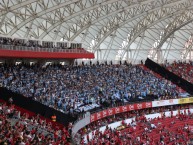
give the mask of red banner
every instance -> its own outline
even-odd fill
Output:
[[[152,102],[144,102],[142,103],[130,104],[128,105],[116,107],[107,109],[108,110],[105,110],[92,114],[91,115],[90,121],[93,122],[103,118],[109,116],[121,113],[130,111],[135,110],[143,109],[147,108],[151,108],[152,106]]]

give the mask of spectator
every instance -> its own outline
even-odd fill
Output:
[[[2,65],[0,68],[0,83],[5,87],[12,91],[16,92],[40,102],[48,106],[63,112],[68,113],[74,114],[76,112],[82,112],[82,110],[87,111],[98,107],[107,106],[118,103],[123,103],[150,99],[152,100],[158,98],[175,98],[180,97],[180,95],[178,87],[169,81],[162,78],[156,77],[151,71],[143,69],[141,66],[135,65],[107,65],[101,64],[95,65],[73,66],[51,65],[44,66],[45,68],[38,65],[29,65],[21,64],[19,65],[11,65],[13,66]]]
[[[159,144],[164,144],[185,143],[189,141],[190,139],[188,125],[192,124],[193,118],[193,117],[192,113],[188,114],[184,114],[184,112],[181,112],[181,113],[175,116],[168,117],[164,116],[161,117],[163,118],[156,118],[149,120],[143,117],[139,117],[139,118],[134,121],[136,125],[132,126],[131,124],[124,124],[125,128],[123,130],[113,129],[113,130],[108,127],[109,122],[104,121],[112,117],[108,117],[98,121],[90,124],[86,127],[88,132],[87,131],[86,133],[84,128],[79,131],[82,137],[86,134],[86,138],[81,140],[80,139],[80,144],[83,144],[86,142],[87,145],[94,145],[96,141],[99,144],[120,144],[124,145],[131,144],[150,144],[154,145]],[[113,122],[120,121],[119,117],[124,118],[124,114],[131,114],[137,117],[138,115],[136,116],[136,112],[138,112],[139,116],[140,116],[146,112],[145,114],[149,112],[149,111],[154,112],[160,112],[160,110],[169,111],[167,110],[173,111],[173,109],[181,109],[189,107],[187,106],[189,105],[177,106],[170,107],[172,106],[164,107],[147,109],[143,110],[139,110],[131,112],[124,113],[118,114],[115,118],[113,117]],[[98,131],[100,127],[99,122],[106,122],[102,125],[103,127],[106,123],[106,128],[103,132]],[[92,133],[92,137],[89,137],[88,138],[88,133],[95,130],[97,130],[96,131]],[[86,141],[89,138],[89,142]],[[172,121],[173,123],[170,122]],[[94,128],[92,127],[95,126]]]
[[[27,145],[48,144],[54,144],[52,145],[59,144],[63,144],[68,145],[69,143],[67,140],[66,136],[70,136],[69,135],[65,128],[64,128],[62,132],[62,128],[58,128],[53,126],[51,128],[47,127],[50,125],[44,121],[45,127],[42,126],[42,120],[41,120],[39,115],[38,115],[34,117],[32,116],[28,116],[27,113],[22,114],[20,118],[16,118],[12,116],[18,116],[16,115],[10,115],[10,114],[18,112],[19,111],[15,109],[14,105],[6,105],[5,103],[1,103],[0,106],[1,110],[0,117],[0,144],[19,145]],[[54,134],[56,131],[58,135],[54,136]]]
[[[191,83],[193,83],[193,61],[185,62],[179,61],[177,62],[175,61],[171,64],[167,63],[167,65],[165,65],[167,69],[175,74]]]

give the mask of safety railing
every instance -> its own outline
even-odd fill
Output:
[[[126,109],[125,111],[120,111],[117,113],[116,111],[114,114],[110,114],[113,115],[115,115],[121,113],[127,112],[133,110],[143,109],[155,107],[168,106],[180,104],[184,104],[193,103],[193,97],[187,97],[183,98],[179,96],[179,97],[168,99],[170,100],[162,100],[156,99],[151,101],[149,100],[143,100],[134,102],[130,102],[121,104],[117,104],[114,106],[110,106],[106,108],[101,108],[100,110],[94,111],[101,114],[101,118],[100,119],[96,119],[98,120],[102,119],[102,118],[110,116],[111,115],[106,115],[108,114],[103,115],[104,112],[100,112],[106,110],[109,108],[113,108],[120,107],[124,108],[125,107],[121,105],[133,105],[133,108],[128,108],[131,110]],[[73,128],[72,131],[72,139],[75,144],[77,137],[75,137],[78,132],[79,128],[84,127],[89,123],[85,121],[84,120],[85,124],[80,124],[80,122],[90,116],[90,123],[93,122],[91,118],[92,114],[94,114],[93,112],[89,114],[89,116],[86,115],[86,114],[74,122]],[[77,126],[78,126],[78,129],[74,128]],[[143,104],[145,105],[142,105]]]
[[[128,102],[124,102],[110,103],[111,104],[107,107],[103,106],[97,107],[93,109],[86,111],[89,112],[90,114],[94,114],[94,113],[109,109],[114,107],[118,107],[126,105],[131,105],[137,103],[139,103],[147,101],[147,102],[149,101],[153,101],[160,100],[152,96],[152,98],[146,99],[147,98],[140,100],[141,99],[137,100],[132,101],[134,100]],[[85,112],[83,113],[79,113],[78,118],[74,123],[75,123],[84,118],[85,114]],[[177,98],[181,98],[180,95],[179,97],[175,97]]]
[[[91,53],[81,48],[79,49],[80,48],[72,49],[67,49],[51,48],[47,48],[33,47],[23,46],[7,45],[0,44],[0,49],[7,50],[13,50],[24,51],[28,51],[43,52],[53,52],[68,53]]]
[[[78,118],[74,123],[73,121],[73,129],[78,130],[80,129],[75,129],[77,125],[78,127],[79,128],[84,127],[86,125],[90,123],[92,123],[90,122],[89,123],[87,122],[89,118],[89,121],[90,121],[90,117],[92,113],[93,114],[97,112],[100,112],[104,110],[108,110],[108,109],[122,106],[126,105],[130,105],[140,103],[147,101],[147,102],[150,101],[150,102],[158,99],[155,98],[151,98],[153,99],[148,99],[138,100],[130,102],[121,102],[113,104],[109,105],[111,106],[105,107],[98,107],[94,109],[90,110],[89,111],[85,113],[86,112],[82,113],[79,113]],[[72,131],[72,141],[75,142],[76,142],[74,138],[76,134],[78,131],[76,132]],[[82,122],[82,119],[84,123],[79,124],[81,123],[79,122]]]

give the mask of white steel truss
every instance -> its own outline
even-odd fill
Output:
[[[122,11],[123,15],[122,14],[118,15],[109,21],[108,22],[99,32],[99,33],[97,36],[98,41],[97,45],[92,49],[97,49],[104,40],[107,37],[114,31],[119,28],[123,26],[130,21],[134,20],[140,17],[148,15],[148,14],[157,10],[158,11],[162,11],[162,7],[166,6],[166,13],[169,14],[173,14],[178,11],[187,7],[191,3],[182,1],[181,0],[181,4],[178,0],[177,3],[178,6],[174,5],[176,1],[177,0],[171,1],[165,1],[165,4],[163,0],[158,0],[149,4],[149,3],[143,5],[139,5],[133,8],[128,10]],[[143,28],[143,24],[141,28],[145,29],[147,28]],[[135,28],[134,31],[136,31]],[[182,4],[183,2],[183,6]],[[172,3],[172,7],[171,5]],[[135,11],[136,10],[138,11]],[[168,12],[170,13],[167,13]]]
[[[160,53],[159,58],[160,60],[165,59],[167,53],[165,51],[161,56],[161,48],[167,40],[173,48],[172,43],[179,43],[176,41],[186,41],[183,39],[177,40],[177,38],[172,40],[168,40],[173,34],[175,32],[193,21],[192,14],[193,4],[193,0],[2,0],[0,3],[0,34],[2,35],[20,37],[41,39],[54,40],[65,40],[82,42],[84,47],[89,50],[97,53],[102,53],[100,59],[106,60],[109,59],[114,59],[118,58],[122,60],[124,59],[136,61],[140,55],[144,58],[149,54],[152,59],[157,59],[158,54]],[[189,46],[183,54],[184,59],[193,48]],[[180,45],[174,49],[182,49]],[[187,30],[188,36],[192,35]],[[154,39],[154,35],[159,38]],[[168,44],[168,50],[171,50]],[[141,53],[144,53],[143,57]]]
[[[153,48],[154,50],[151,58],[154,59],[158,50],[162,48],[161,47],[164,43],[174,32],[178,30],[182,27],[192,22],[193,20],[193,10],[187,9],[188,10],[184,11],[181,15],[176,17],[165,29],[162,34],[162,38],[161,36],[160,39],[158,41],[157,45]]]
[[[182,55],[183,60],[185,60],[187,57],[189,53],[190,55],[191,50],[192,52],[193,44],[193,35],[192,33],[188,40],[185,44],[185,51]]]

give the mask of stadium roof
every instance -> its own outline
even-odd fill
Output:
[[[150,57],[161,62],[166,59],[170,60],[179,59],[193,59],[192,46],[193,22],[193,0],[0,0],[0,34],[9,36],[51,40],[64,40],[81,42],[83,43],[83,47],[95,53],[96,59],[105,60],[130,60],[134,62]]]

